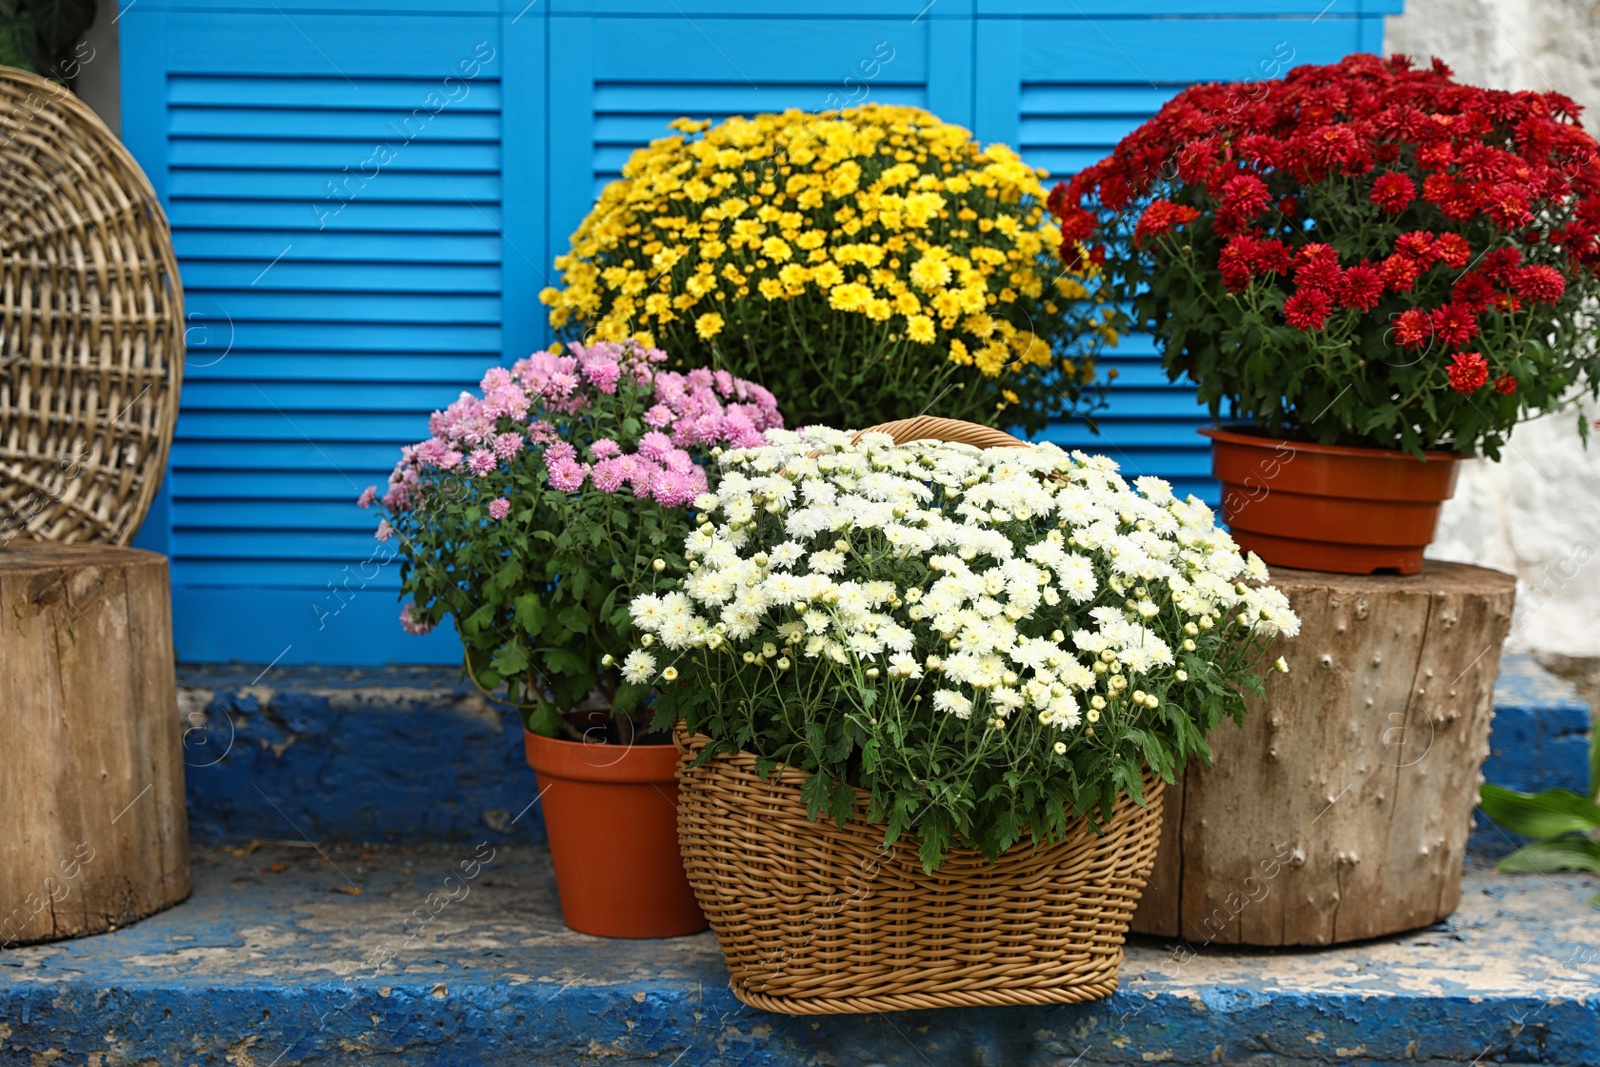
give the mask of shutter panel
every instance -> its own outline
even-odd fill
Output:
[[[165,502],[179,653],[183,659],[303,662],[455,661],[459,654],[451,636],[407,637],[396,624],[399,561],[371,536],[377,517],[353,506],[362,487],[384,482],[401,446],[426,435],[426,414],[475,384],[485,367],[511,356],[502,327],[503,260],[508,239],[543,263],[542,219],[524,233],[504,237],[501,19],[437,14],[325,15],[301,10],[261,13],[145,10],[139,5],[123,18],[125,41],[155,38],[165,63],[160,99],[126,103],[159,110],[163,123],[164,193],[188,297],[190,353]]]

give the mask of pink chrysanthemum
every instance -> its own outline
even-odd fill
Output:
[[[496,521],[502,520],[506,517],[510,510],[510,503],[507,498],[501,497],[490,502],[488,506],[488,512],[491,518]]]
[[[414,613],[414,603],[409,601],[402,606],[399,615],[400,623],[403,630],[407,634],[419,636],[429,633],[432,628],[431,624],[423,620],[416,619]]]
[[[494,438],[493,451],[496,457],[501,460],[509,460],[519,452],[523,445],[523,438],[519,433],[513,432],[500,433]]]
[[[488,449],[479,448],[471,453],[467,461],[468,468],[474,475],[485,476],[495,470],[498,465],[494,452]]]
[[[603,459],[595,465],[591,472],[592,484],[601,491],[608,494],[616,492],[626,481],[629,467],[625,460],[613,457]]]
[[[588,466],[566,458],[548,465],[548,481],[551,487],[563,492],[574,492],[582,488],[588,474]]]
[[[639,455],[650,460],[659,461],[672,451],[674,446],[672,440],[666,435],[658,431],[653,431],[645,434],[641,439],[638,448]]]

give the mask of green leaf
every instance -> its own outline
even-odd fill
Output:
[[[501,676],[514,676],[526,670],[530,661],[527,649],[519,641],[501,646],[490,661],[494,668]]]
[[[517,597],[514,602],[514,616],[517,623],[529,636],[537,636],[543,627],[545,619],[545,607],[539,595],[533,592],[527,592]]]
[[[951,829],[947,816],[936,810],[929,813],[922,823],[919,834],[919,857],[926,872],[931,873],[941,864],[951,845]]]
[[[1600,728],[1591,730],[1589,754],[1589,777],[1588,786],[1591,796],[1600,792]]]
[[[827,775],[815,772],[802,787],[799,795],[806,806],[808,820],[818,821],[824,811],[828,810],[831,800],[831,792]]]
[[[1483,785],[1480,794],[1480,808],[1496,823],[1508,831],[1536,839],[1548,839],[1575,832],[1584,833],[1600,827],[1600,807],[1591,800],[1566,790],[1549,790],[1536,794],[1523,793],[1493,785]]]
[[[1538,842],[1524,847],[1501,861],[1498,867],[1500,871],[1538,873],[1571,870],[1600,872],[1600,844],[1581,837],[1567,837],[1555,840]]]
[[[525,721],[528,729],[535,734],[547,737],[555,737],[559,736],[562,721],[560,714],[551,706],[542,702],[526,712]]]

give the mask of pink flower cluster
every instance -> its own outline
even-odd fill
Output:
[[[570,346],[569,352],[539,351],[509,368],[491,367],[481,382],[481,397],[464,392],[454,403],[430,416],[430,439],[405,448],[381,501],[390,511],[401,512],[417,506],[420,472],[464,470],[471,477],[488,478],[527,449],[540,449],[550,487],[573,493],[590,484],[603,493],[616,493],[626,486],[637,499],[652,499],[666,507],[684,507],[707,488],[706,476],[688,449],[723,445],[736,448],[761,445],[763,430],[783,425],[773,395],[763,387],[723,372],[700,369],[684,374],[655,368],[667,358],[664,352],[629,341]],[[574,442],[563,439],[562,425],[574,436],[626,386],[649,428],[631,453],[610,437],[590,442],[585,459]],[[503,519],[510,504],[497,499],[491,506],[492,518]],[[364,492],[357,503],[366,508],[376,499],[376,488]]]

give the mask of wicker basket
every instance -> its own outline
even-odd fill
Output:
[[[127,150],[90,109],[65,89],[26,72],[0,66],[0,392],[0,545],[19,534],[47,540],[127,543],[135,535],[161,483],[176,418],[184,350],[183,301],[168,225],[151,186]]]
[[[1068,1003],[1103,997],[1115,990],[1125,933],[1155,856],[1161,822],[1161,780],[1147,775],[1144,807],[1121,795],[1103,835],[1080,818],[1058,842],[1037,848],[1025,840],[991,864],[977,851],[956,848],[934,875],[927,874],[909,837],[885,850],[882,827],[863,820],[867,795],[858,789],[857,815],[842,829],[830,821],[810,822],[799,791],[809,775],[786,767],[761,781],[752,754],[720,754],[698,768],[690,766],[709,738],[690,738],[679,728],[679,835],[688,878],[724,952],[736,997],[755,1008],[790,1014],[860,1013],[946,1007]],[[930,436],[991,447],[1022,444],[1003,432],[943,419],[921,418],[878,426],[902,442]]]

